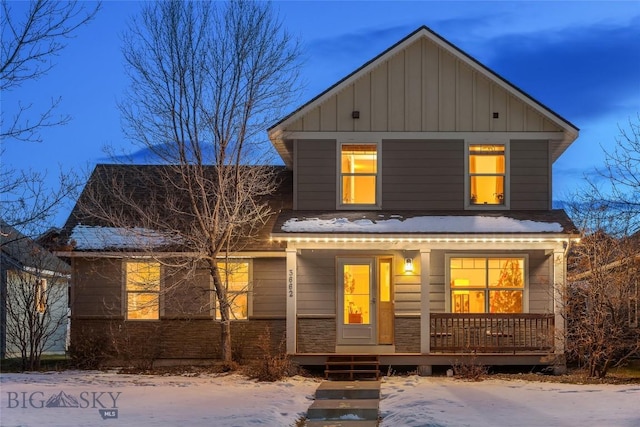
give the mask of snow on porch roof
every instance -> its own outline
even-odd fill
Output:
[[[281,214],[274,229],[274,234],[308,233],[319,234],[347,233],[352,234],[393,234],[397,233],[410,234],[462,233],[466,234],[483,233],[511,234],[518,233],[560,233],[577,234],[577,230],[562,210],[546,212],[530,212],[472,213],[464,215],[457,214],[435,213],[428,214],[424,213],[397,214],[374,212],[332,212],[314,214],[310,212],[292,212]]]
[[[126,228],[78,225],[73,228],[70,237],[70,241],[76,241],[75,249],[80,250],[132,249],[153,248],[157,248],[177,243],[178,239],[165,233],[138,227]]]

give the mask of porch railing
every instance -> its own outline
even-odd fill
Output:
[[[554,314],[531,314],[527,313],[513,314],[476,314],[432,313],[430,318],[431,324],[431,352],[466,352],[486,353],[549,352],[553,351],[554,341]]]

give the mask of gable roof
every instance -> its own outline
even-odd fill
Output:
[[[30,269],[38,271],[45,271],[60,273],[68,273],[70,270],[70,266],[34,241],[34,240],[23,234],[2,220],[0,220],[0,252],[4,266],[10,265],[18,269]]]
[[[143,165],[97,164],[67,220],[61,233],[61,240],[75,251],[141,251],[152,247],[159,250],[172,250],[183,251],[189,249],[183,247],[170,234],[146,228],[135,207],[123,202],[120,198],[123,194],[132,198],[134,204],[153,210],[146,212],[156,215],[165,215],[169,224],[179,227],[189,228],[193,218],[186,214],[189,205],[187,192],[181,192],[170,186],[163,180],[168,174],[176,173],[173,165]],[[258,233],[257,239],[251,243],[250,250],[271,250],[275,246],[269,239],[272,226],[280,210],[292,207],[292,174],[282,166],[273,166],[279,185],[275,193],[268,198],[268,202],[274,214]],[[166,201],[170,194],[173,198],[173,202],[179,205],[184,201],[184,209],[178,214],[168,209]],[[98,213],[104,207],[114,210],[107,215],[92,214],[93,210]],[[119,220],[110,221],[107,217],[111,214]],[[65,256],[70,254],[70,250],[64,250]],[[206,166],[212,170],[216,166]]]
[[[538,114],[554,128],[560,130],[564,135],[561,141],[557,141],[552,147],[552,153],[553,160],[557,159],[578,136],[579,129],[574,125],[490,69],[425,26],[422,26],[321,93],[279,121],[268,129],[269,137],[283,159],[287,165],[291,167],[293,159],[290,146],[286,141],[290,127],[334,96],[338,94],[360,79],[371,73],[377,68],[408,48],[419,40],[427,40],[451,55],[471,70],[487,79],[491,83],[504,90],[508,95],[513,97]]]

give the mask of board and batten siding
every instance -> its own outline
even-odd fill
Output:
[[[456,210],[464,208],[464,142],[460,140],[441,141],[407,140],[382,140],[382,208],[386,210]]]
[[[336,182],[337,178],[336,151],[336,140],[305,140],[295,142],[295,149],[296,163],[294,174],[296,194],[294,198],[294,209],[303,210],[326,210],[335,209],[336,203]]]
[[[110,258],[97,258],[89,260],[81,258],[74,258],[72,262],[72,274],[73,278],[71,300],[71,307],[72,317],[122,317],[123,272],[122,267],[122,260]]]
[[[511,140],[510,145],[510,209],[515,210],[547,210],[551,208],[551,171],[549,147],[549,142],[545,140]]]
[[[530,132],[561,131],[561,128],[509,92],[499,84],[485,77],[485,70],[476,70],[427,38],[421,38],[408,46],[343,88],[287,127],[285,131],[310,132],[376,132],[411,132],[420,131],[443,132],[457,131],[462,132]],[[360,112],[360,119],[351,119],[352,110]]]
[[[255,258],[253,262],[252,303],[253,311],[251,317],[262,318],[286,318],[286,262],[284,258]]]

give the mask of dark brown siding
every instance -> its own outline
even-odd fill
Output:
[[[284,258],[263,258],[263,259],[253,259],[253,287],[252,291],[253,311],[252,317],[272,317],[285,318],[286,314],[286,262]]]
[[[203,268],[187,274],[181,270],[173,268],[163,267],[162,272],[162,286],[163,290],[162,297],[164,310],[163,311],[162,317],[185,317],[183,316],[213,318],[213,290],[210,284],[210,274],[208,270]]]
[[[296,156],[295,178],[297,191],[297,210],[330,210],[336,208],[336,140],[306,140],[297,142],[295,146]]]
[[[73,277],[71,303],[73,317],[92,316],[123,316],[122,305],[122,263],[120,259],[97,258],[88,260],[78,258],[73,260]]]
[[[385,210],[395,209],[404,210],[454,210],[463,209],[464,177],[464,145],[463,141],[384,140],[382,144],[382,203]]]
[[[104,363],[113,364],[127,364],[133,361],[151,363],[160,359],[219,359],[221,355],[220,323],[212,320],[167,320],[152,322],[136,322],[112,320],[80,319],[73,322],[71,341],[72,348],[79,353],[89,351],[94,354],[102,352],[108,355]],[[269,342],[272,354],[278,354],[284,351],[281,344],[285,335],[286,324],[284,320],[231,321],[232,350],[234,359],[238,361],[258,358],[264,355],[264,351],[260,347],[263,342]]]
[[[513,140],[510,145],[511,165],[510,163],[511,181],[510,191],[511,195],[510,208],[514,210],[547,210],[551,208],[550,199],[550,176],[549,145],[547,140],[529,141]]]

